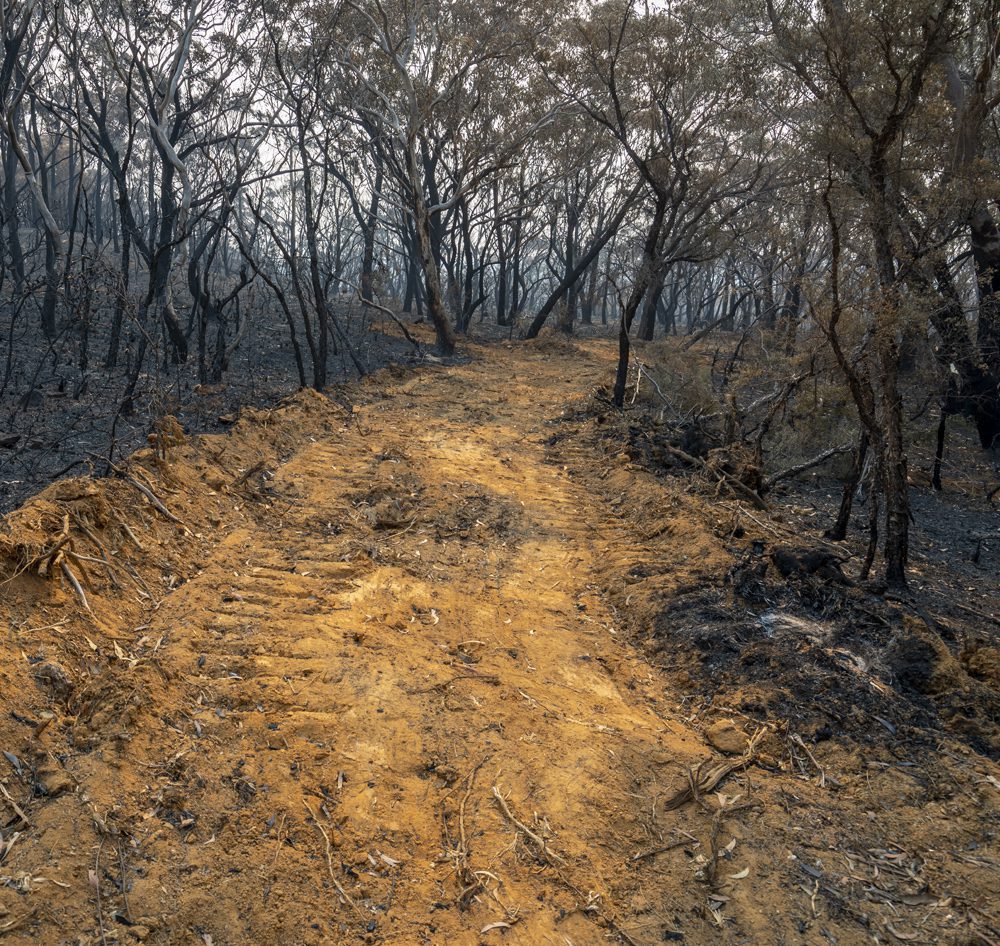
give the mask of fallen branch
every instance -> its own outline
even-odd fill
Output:
[[[664,443],[663,447],[669,452],[686,463],[700,468],[707,472],[726,484],[733,492],[753,505],[760,510],[766,511],[768,507],[764,500],[755,492],[735,478],[724,472],[710,465],[707,461],[689,454],[682,450],[668,443]]]
[[[834,457],[848,452],[853,449],[853,444],[841,444],[825,451],[802,463],[795,465],[766,478],[763,485],[765,490],[769,490],[777,483],[783,480],[795,477],[799,474],[819,465]]]
[[[403,322],[388,308],[372,301],[364,298],[359,294],[359,299],[362,304],[378,311],[390,317],[401,330],[409,343],[420,353],[421,349],[419,342],[411,336]]]
[[[59,564],[63,575],[72,587],[84,609],[90,613],[91,609],[84,591],[79,581],[76,576],[70,568],[68,563],[63,559]]]
[[[118,522],[123,531],[133,543],[140,551],[145,552],[145,548],[136,536],[130,526],[123,520],[119,519]]]
[[[990,621],[1000,626],[1000,618],[993,615],[957,602],[951,601],[949,605],[962,611]]]
[[[121,584],[118,580],[117,576],[110,562],[102,558],[98,558],[75,552],[69,552],[68,555],[77,563],[84,569],[84,563],[89,563],[102,566],[106,569],[111,584],[116,588],[120,588]],[[84,570],[85,578],[89,577]]]
[[[106,563],[107,561],[107,553],[103,544],[79,516],[74,516],[76,526],[82,533],[95,547],[99,551]]]
[[[767,731],[767,727],[760,727],[751,738],[745,752],[740,758],[720,763],[706,770],[704,762],[689,773],[688,783],[665,802],[663,810],[674,810],[705,793],[711,792],[731,773],[745,768],[753,762],[758,753],[759,745]]]
[[[706,325],[700,330],[690,337],[681,345],[680,349],[683,353],[687,351],[704,338],[730,317],[731,313],[726,308],[722,315]]]
[[[116,469],[117,474],[121,477],[147,498],[151,505],[170,521],[179,525],[183,525],[183,522],[169,510],[157,496],[147,487],[131,476],[120,469]]]
[[[507,802],[500,791],[499,787],[494,786],[492,793],[500,809],[506,818],[536,846],[538,856],[550,863],[554,861],[560,864],[565,864],[564,859],[549,849],[546,840],[533,831],[517,819],[512,812]]]
[[[637,371],[636,388],[631,403],[635,403],[639,393],[642,379],[644,375],[653,387],[663,403],[667,406],[672,408],[673,406],[649,371],[646,365],[641,362],[636,362]]]

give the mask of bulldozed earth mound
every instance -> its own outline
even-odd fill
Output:
[[[170,427],[108,479],[61,481],[6,518],[0,529],[0,944],[46,944],[539,944],[987,944],[1000,941],[996,633],[981,600],[976,621],[874,596],[851,580],[850,566],[788,518],[641,463],[599,392],[612,370],[608,343],[543,342],[475,349],[469,364],[388,370],[326,398],[303,391],[268,411],[244,411],[231,432],[187,442]]]

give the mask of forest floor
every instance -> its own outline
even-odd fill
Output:
[[[271,406],[299,384],[288,328],[267,308],[254,308],[246,315],[246,333],[233,355],[222,383],[200,383],[196,352],[191,352],[185,364],[175,364],[159,350],[147,356],[146,368],[138,378],[132,412],[118,413],[131,375],[131,346],[126,345],[117,368],[107,370],[101,357],[109,345],[105,333],[88,339],[89,360],[81,355],[82,341],[71,334],[53,345],[25,330],[7,339],[10,360],[0,368],[0,514],[11,511],[56,478],[104,471],[109,457],[115,461],[144,446],[156,420],[170,414],[188,431],[200,434],[226,431],[243,405]],[[392,323],[380,313],[376,317],[356,303],[338,303],[335,308],[339,327],[337,352],[330,355],[327,370],[331,382],[357,378],[359,365],[366,375],[391,363],[412,363],[423,359],[399,333],[379,330]],[[313,378],[306,351],[306,378]]]
[[[613,343],[547,341],[468,347],[464,363],[388,369],[325,397],[304,391],[267,410],[244,409],[230,432],[132,456],[113,480],[62,480],[7,517],[0,529],[0,615],[0,944],[457,944],[861,944],[988,944],[1000,942],[1000,649],[995,561],[955,570],[917,558],[933,589],[892,601],[829,569],[777,575],[781,550],[807,533],[802,497],[792,493],[763,510],[647,467],[628,447],[600,392],[612,375]]]

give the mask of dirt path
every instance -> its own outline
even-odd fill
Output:
[[[561,409],[605,379],[608,355],[598,345],[584,350],[518,346],[481,352],[469,364],[374,379],[355,391],[352,413],[314,404],[281,420],[280,449],[267,448],[269,415],[256,419],[254,432],[188,449],[166,478],[188,534],[153,525],[166,592],[143,615],[123,592],[93,596],[94,619],[83,617],[70,593],[26,586],[12,599],[21,653],[30,655],[28,629],[72,615],[55,634],[76,638],[86,680],[74,692],[37,756],[65,772],[73,788],[40,803],[0,870],[22,878],[16,897],[0,886],[0,942],[130,942],[232,944],[601,944],[609,942],[872,943],[872,932],[843,904],[819,917],[820,877],[787,872],[788,837],[824,825],[822,814],[796,815],[813,782],[778,806],[738,772],[713,800],[666,812],[663,805],[693,766],[713,756],[658,672],[624,637],[605,593],[608,559],[631,551],[611,515],[545,448]],[[234,486],[234,474],[269,449],[268,476]],[[219,475],[228,448],[241,461],[223,489]],[[695,552],[707,539],[679,531],[677,548]],[[60,647],[50,632],[37,661]]]
[[[550,870],[586,895],[608,888],[607,834],[633,830],[629,765],[663,750],[668,726],[641,694],[649,670],[614,639],[614,623],[592,588],[595,525],[587,519],[587,499],[562,470],[545,464],[543,429],[536,399],[544,357],[516,364],[523,378],[476,364],[404,383],[398,397],[361,407],[343,440],[308,447],[278,471],[272,491],[295,501],[276,531],[271,522],[231,535],[201,574],[172,597],[161,621],[183,620],[190,662],[202,652],[222,703],[263,707],[249,717],[207,731],[234,746],[210,763],[221,773],[249,754],[240,776],[268,787],[273,812],[287,811],[299,834],[326,789],[336,823],[337,858],[368,874],[363,898],[385,906],[370,917],[384,941],[477,943],[483,926],[515,920],[506,941],[603,943],[605,934],[582,915],[556,920],[579,903],[575,892],[533,882],[531,840],[517,833],[491,793],[498,788],[513,816],[550,841]],[[246,932],[254,941],[282,931],[305,943],[331,937],[345,917],[323,918],[297,905],[302,871],[317,872],[310,854],[285,853],[273,879],[267,934],[256,917]],[[219,839],[228,861],[254,861],[259,839],[224,834]],[[337,536],[322,532],[351,516],[363,527]],[[388,871],[381,854],[400,864]],[[177,884],[178,901],[191,894]]]

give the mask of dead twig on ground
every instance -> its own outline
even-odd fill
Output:
[[[816,759],[799,734],[792,733],[789,738],[791,742],[803,751],[810,762],[819,774],[819,783],[821,787],[826,787],[827,782],[836,787],[842,787],[840,782],[833,777],[827,774],[825,770]]]
[[[103,946],[107,946],[106,930],[104,924],[100,880],[100,875],[101,871],[100,864],[105,838],[102,836],[98,846],[97,853],[95,859],[95,866],[93,874],[93,884],[96,894],[96,911],[100,936]]]
[[[760,743],[767,731],[767,727],[761,727],[752,736],[743,755],[737,759],[724,761],[706,769],[706,762],[702,763],[688,772],[688,784],[674,793],[663,805],[663,810],[674,810],[705,793],[712,791],[727,777],[733,772],[746,768],[754,761],[758,753]]]
[[[332,853],[332,845],[329,835],[307,802],[303,800],[304,807],[316,825],[322,836],[325,844],[325,853],[328,872],[330,878],[338,892],[345,902],[361,916],[364,916],[363,912],[343,887],[337,878],[334,871]]]
[[[735,842],[730,842],[730,846],[720,849],[718,843],[723,820],[728,815],[755,808],[760,807],[760,802],[748,802],[738,805],[726,801],[723,795],[718,808],[714,811],[709,841],[710,855],[705,864],[699,871],[700,879],[707,883],[714,890],[717,886],[717,874],[719,858],[724,854],[729,855]]]
[[[297,697],[303,693],[309,688],[318,680],[323,680],[324,684],[327,680],[327,673],[314,673],[297,691],[290,680],[286,676],[283,679],[289,687],[294,697]]]
[[[132,486],[144,496],[154,508],[170,521],[179,525],[184,525],[181,519],[174,515],[154,493],[151,489],[129,474],[119,467],[113,466],[114,473]]]
[[[14,931],[33,919],[36,915],[37,911],[33,910],[28,913],[7,922],[0,924],[0,934]]]
[[[638,852],[630,858],[630,863],[635,863],[654,858],[660,854],[668,852],[692,843],[689,839],[683,839],[655,848],[649,851],[642,852]]]
[[[242,474],[231,484],[230,488],[234,489],[238,488],[244,484],[254,476],[265,471],[266,462],[260,461],[248,469]]]
[[[73,589],[83,608],[90,613],[91,609],[85,593],[81,584],[67,562],[63,559],[60,563],[60,568],[64,576]]]
[[[139,591],[146,596],[146,598],[158,606],[158,603],[149,586],[138,571],[126,562],[121,563],[126,572],[135,584]]]
[[[498,786],[494,786],[492,793],[501,811],[511,824],[531,841],[536,849],[536,856],[549,863],[565,864],[565,860],[550,850],[546,840],[515,817]]]
[[[12,797],[4,785],[0,782],[0,792],[8,803],[14,812],[21,820],[25,827],[28,827],[32,824],[29,818]]]
[[[145,552],[145,548],[136,536],[130,526],[123,520],[119,519],[118,522],[123,531],[133,543],[140,551]]]
[[[482,876],[495,877],[487,871],[475,871],[471,868],[469,847],[465,823],[465,811],[474,786],[475,778],[480,769],[486,764],[490,757],[486,756],[471,770],[465,780],[465,790],[458,809],[459,836],[457,845],[453,845],[448,830],[445,800],[441,801],[441,815],[445,841],[447,845],[446,857],[453,862],[460,890],[458,901],[460,907],[465,908],[476,893],[487,889]],[[504,906],[505,912],[511,912]]]
[[[714,477],[721,483],[727,486],[737,495],[752,504],[755,508],[765,511],[769,508],[765,501],[755,492],[738,480],[723,471],[716,468],[703,459],[696,457],[666,442],[661,445],[670,453],[687,464],[701,469]]]
[[[499,676],[475,673],[465,674],[457,675],[447,680],[427,687],[419,688],[403,688],[408,695],[415,695],[437,691],[442,691],[448,688],[451,684],[460,680],[476,680],[494,685],[500,684]]]
[[[553,868],[563,886],[575,896],[582,905],[577,908],[582,913],[595,915],[611,930],[630,946],[638,946],[637,941],[629,935],[615,916],[601,906],[602,895],[598,893],[584,894],[580,887],[571,880],[564,869],[567,861],[549,848],[546,839],[517,819],[498,786],[494,786],[491,792],[501,812],[514,828],[531,841],[536,856]]]
[[[103,565],[107,572],[112,585],[117,589],[121,586],[116,572],[112,564],[109,556],[103,544],[86,525],[77,518],[76,523],[77,527],[98,551],[100,558],[91,558],[78,553],[74,553],[77,558],[83,560]]]

